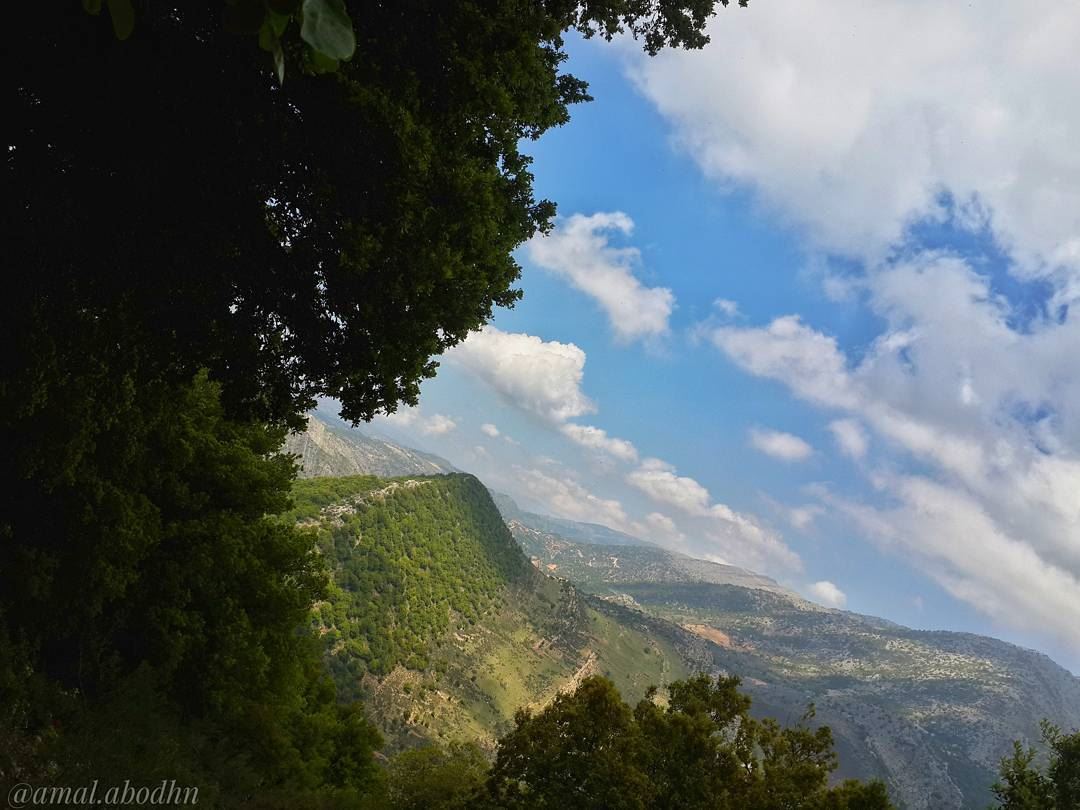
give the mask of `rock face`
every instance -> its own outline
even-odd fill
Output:
[[[336,425],[316,414],[310,414],[307,429],[302,433],[288,435],[285,444],[284,451],[298,456],[302,468],[300,476],[305,478],[322,477],[336,477],[362,474],[389,477],[409,475],[432,475],[457,472],[450,463],[436,456],[409,449],[371,436],[343,425]]]
[[[655,549],[586,545],[510,522],[511,531],[536,566],[604,600],[622,623],[643,614],[657,621],[653,632],[662,632],[663,623],[694,634],[703,646],[691,651],[691,667],[740,675],[758,714],[793,721],[813,701],[817,720],[830,726],[836,737],[842,776],[883,778],[897,801],[910,810],[987,807],[999,760],[1008,753],[1013,739],[1037,742],[1039,720],[1045,717],[1067,728],[1080,727],[1080,680],[1045,656],[995,639],[964,633],[913,630],[884,620],[823,607],[802,599],[765,577]]]

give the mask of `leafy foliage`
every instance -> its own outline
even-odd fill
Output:
[[[372,478],[314,479],[297,482],[295,514],[309,514],[314,506],[347,491],[354,495],[348,510],[323,521],[319,534],[319,548],[333,570],[335,583],[327,600],[314,614],[331,652],[331,667],[342,684],[354,683],[366,671],[382,676],[399,664],[421,670],[429,665],[426,655],[431,641],[449,628],[453,617],[472,623],[493,606],[507,584],[530,577],[531,569],[493,507],[487,489],[473,476],[455,475],[432,478],[391,480],[377,489]]]
[[[750,699],[737,691],[739,679],[701,675],[671,685],[668,704],[662,707],[652,694],[631,710],[610,681],[596,676],[585,680],[574,693],[562,695],[538,715],[519,712],[515,728],[501,740],[487,787],[494,806],[512,808],[733,808],[781,808],[882,810],[892,807],[883,784],[850,781],[831,789],[826,780],[837,764],[828,727],[811,728],[812,711],[796,727],[784,728],[772,720],[758,721],[749,716]]]
[[[568,106],[588,99],[584,82],[564,73],[563,32],[569,28],[609,35],[624,28],[643,36],[650,51],[664,44],[698,46],[713,1],[625,0],[601,4],[531,0],[469,3],[249,0],[200,4],[109,1],[111,22],[66,3],[19,4],[14,11],[8,89],[6,175],[7,261],[23,282],[0,302],[11,357],[3,358],[3,378],[25,391],[41,377],[34,360],[39,347],[93,339],[139,359],[145,375],[187,379],[204,367],[220,383],[229,414],[297,422],[318,394],[338,397],[348,418],[359,420],[417,399],[419,382],[435,372],[435,357],[517,299],[514,247],[551,223],[555,205],[535,198],[524,143],[569,120]],[[272,80],[259,43],[291,77],[283,86]],[[290,20],[300,21],[298,41],[285,35]],[[332,75],[317,75],[309,68],[328,69],[352,52]]]
[[[1042,722],[1043,741],[1049,753],[1048,762],[1043,768],[1036,764],[1038,754],[1034,748],[1024,746],[1018,741],[1014,742],[1014,754],[1003,759],[1000,766],[1000,780],[992,787],[999,807],[1009,810],[1074,810],[1080,806],[1080,730],[1067,735],[1047,720]]]
[[[487,756],[476,745],[468,743],[453,743],[446,747],[431,746],[405,751],[393,758],[388,769],[388,795],[391,805],[398,810],[453,810],[473,807],[483,800],[483,791],[489,768]]]
[[[182,387],[160,381],[137,385],[134,371],[115,381],[103,370],[97,397],[80,395],[95,380],[88,374],[53,388],[25,432],[10,437],[15,459],[3,466],[5,491],[11,496],[0,525],[0,634],[6,666],[0,674],[1,738],[11,739],[15,757],[0,766],[4,776],[31,772],[52,779],[187,773],[230,806],[240,797],[284,795],[313,790],[357,792],[379,781],[371,753],[381,743],[358,706],[338,706],[313,638],[296,630],[304,624],[311,603],[325,591],[326,573],[312,548],[313,537],[267,516],[286,507],[294,470],[290,459],[275,454],[284,430],[227,419],[219,399],[220,387],[201,374]],[[72,404],[86,409],[83,421],[70,421]],[[58,445],[49,463],[33,452]]]

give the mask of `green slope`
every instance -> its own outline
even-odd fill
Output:
[[[343,699],[360,698],[386,735],[392,749],[428,740],[473,739],[488,745],[509,726],[517,708],[542,705],[590,673],[608,674],[628,699],[638,699],[651,684],[660,686],[689,674],[674,640],[617,618],[587,602],[573,586],[537,572],[517,546],[484,486],[472,476],[457,474],[432,477],[381,479],[368,476],[300,480],[294,489],[295,509],[287,517],[311,528],[334,578],[329,600],[314,607],[312,621],[324,640],[327,661]]]

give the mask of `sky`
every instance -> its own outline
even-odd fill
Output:
[[[560,206],[554,231],[520,247],[522,301],[443,356],[439,374],[424,385],[419,407],[375,420],[378,432],[444,456],[534,510],[608,525],[678,551],[764,572],[819,602],[920,627],[985,632],[1044,652],[1080,672],[1080,316],[1073,312],[1080,291],[1080,71],[1075,68],[1080,8],[1060,2],[944,4],[927,0],[772,0],[718,10],[705,50],[645,56],[634,43],[570,40],[567,70],[588,81],[595,102],[573,108],[571,123],[531,144],[537,192]]]

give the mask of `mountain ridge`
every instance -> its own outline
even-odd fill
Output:
[[[472,476],[439,473],[434,487],[377,485],[387,494],[354,507],[369,511],[370,526],[353,531],[333,523],[341,516],[337,489],[310,509],[346,560],[381,538],[405,538],[385,563],[414,577],[459,576],[425,558],[453,531],[452,523],[425,539],[398,498],[434,498],[420,510],[437,522],[458,507],[449,488],[465,486],[477,521],[488,528],[490,548],[512,543],[531,574],[516,584],[494,583],[485,608],[470,618],[459,615],[429,638],[412,634],[416,659],[405,658],[377,672],[347,667],[364,633],[342,641],[352,619],[334,603],[320,610],[319,631],[336,640],[330,667],[338,679],[363,699],[394,747],[467,737],[491,743],[519,706],[538,706],[588,673],[609,674],[629,697],[642,694],[647,680],[663,684],[696,670],[739,675],[754,701],[754,713],[792,722],[813,702],[819,721],[833,728],[841,764],[839,777],[884,778],[896,800],[911,810],[985,807],[998,762],[1016,739],[1037,744],[1039,722],[1044,716],[1067,727],[1080,726],[1080,680],[1044,654],[986,636],[949,630],[915,630],[883,619],[817,605],[755,573],[690,558],[609,529],[525,512],[506,496],[494,495]],[[386,613],[388,627],[398,627],[418,606],[401,603],[404,614]],[[334,488],[341,479],[314,477],[297,485]],[[578,536],[574,540],[548,530],[556,526]],[[614,545],[588,541],[615,535]],[[337,588],[349,590],[339,571]]]

